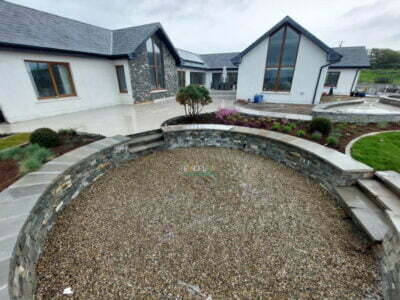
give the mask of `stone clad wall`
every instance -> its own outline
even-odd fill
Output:
[[[161,42],[163,50],[164,56],[165,89],[163,92],[151,92],[152,87],[147,57],[146,43],[142,44],[137,50],[134,58],[128,60],[132,89],[132,94],[136,102],[141,102],[174,96],[178,90],[178,79],[176,61],[163,42]]]
[[[394,229],[394,230],[388,233],[383,241],[382,269],[385,295],[385,299],[391,299],[395,300],[400,299],[400,240],[400,235],[398,231]]]

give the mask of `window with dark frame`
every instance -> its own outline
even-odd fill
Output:
[[[205,83],[205,73],[203,72],[191,72],[190,75],[190,82],[191,84],[204,85]]]
[[[268,49],[266,65],[264,78],[263,89],[265,91],[278,91],[289,92],[291,89],[298,51],[300,39],[300,34],[291,27],[287,25],[282,27],[270,36],[268,44]]]
[[[178,82],[179,88],[182,88],[186,86],[186,80],[185,75],[186,77],[185,71],[178,71]]]
[[[117,77],[119,88],[120,93],[128,93],[126,81],[124,69],[124,66],[122,65],[116,65],[116,69]]]
[[[152,88],[155,90],[161,89],[165,89],[164,68],[164,64],[163,51],[162,46],[160,41],[153,37],[148,39],[146,43],[147,55],[150,74],[152,84]]]
[[[45,99],[77,96],[71,73],[69,63],[59,62],[54,62],[36,61],[26,60],[25,62],[34,87],[37,95],[38,99]]]
[[[336,71],[328,71],[325,82],[324,86],[327,87],[337,87],[338,81],[340,76],[340,72]]]

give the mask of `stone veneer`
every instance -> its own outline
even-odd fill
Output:
[[[283,163],[318,181],[333,193],[334,187],[350,185],[360,178],[369,178],[374,174],[372,169],[339,152],[302,139],[274,132],[243,127],[220,125],[177,125],[163,127],[163,136],[158,130],[127,137],[118,136],[98,141],[70,152],[49,162],[38,172],[31,173],[19,180],[0,194],[0,281],[8,278],[8,285],[0,287],[0,299],[8,299],[8,292],[12,299],[32,299],[36,288],[36,264],[41,254],[48,233],[56,221],[58,213],[76,197],[83,188],[93,182],[108,170],[117,166],[122,162],[160,150],[187,147],[212,146],[237,149],[264,156]],[[400,285],[399,230],[388,235],[383,244],[384,277],[390,286]],[[395,294],[387,299],[398,299]]]
[[[146,43],[143,43],[136,51],[134,58],[128,60],[132,90],[132,95],[136,102],[152,101],[157,99],[171,97],[177,93],[178,89],[178,79],[176,61],[166,46],[164,42],[161,41],[162,49],[164,56],[165,90],[159,91],[152,91],[153,87],[152,87],[147,56]],[[156,35],[155,39],[159,39]]]

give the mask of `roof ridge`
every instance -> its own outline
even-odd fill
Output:
[[[214,53],[198,54],[199,55],[203,56],[207,55],[211,55],[226,54],[238,54],[242,52],[239,51],[236,51],[232,52],[224,52]]]
[[[116,32],[114,31],[119,31],[124,30],[131,29],[135,28],[148,26],[153,25],[157,25],[161,26],[163,25],[159,22],[154,22],[150,23],[144,24],[132,26],[117,29],[113,29],[110,31]]]

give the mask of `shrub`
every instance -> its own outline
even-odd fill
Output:
[[[46,148],[41,148],[34,152],[32,156],[34,158],[35,158],[42,163],[43,163],[49,160],[53,156],[53,152],[50,150]]]
[[[379,129],[383,129],[387,128],[388,124],[387,122],[380,122],[379,124],[378,122],[378,127]]]
[[[328,137],[327,140],[328,145],[333,146],[337,146],[339,143],[339,139],[334,136],[333,137],[332,135]]]
[[[289,123],[288,122],[288,126],[290,126],[293,131],[298,125],[297,123],[293,122]]]
[[[300,137],[304,137],[306,134],[306,132],[305,131],[300,129],[301,130],[296,131],[296,136]]]
[[[281,126],[282,127],[280,123],[278,122],[274,122],[272,125],[271,129],[277,131],[281,130]]]
[[[42,164],[37,158],[33,157],[32,157],[28,159],[23,161],[21,164],[22,169],[22,173],[24,174],[29,172],[34,171],[40,168]]]
[[[329,135],[332,130],[332,124],[330,120],[325,118],[316,118],[312,120],[310,127],[311,132],[317,131],[322,134],[325,135]]]
[[[290,133],[292,131],[292,127],[289,125],[284,126],[282,127],[282,131],[286,133]]]
[[[185,111],[185,115],[193,118],[199,115],[204,106],[213,102],[209,94],[209,91],[204,87],[197,85],[189,85],[181,89],[180,89],[176,97],[176,101],[180,104],[184,106]]]
[[[314,140],[321,140],[322,136],[322,135],[321,133],[316,131],[317,132],[312,133],[311,138]]]
[[[70,136],[76,136],[77,134],[76,130],[75,130],[71,128],[69,129],[60,129],[58,132],[59,135]]]
[[[48,128],[41,128],[36,130],[31,134],[30,141],[33,144],[37,144],[40,146],[48,148],[53,147],[60,145],[60,141],[59,136],[56,132]]]
[[[15,147],[8,150],[6,150],[0,153],[0,160],[5,160],[10,159],[19,160],[23,158],[24,154],[24,148],[20,147]]]

